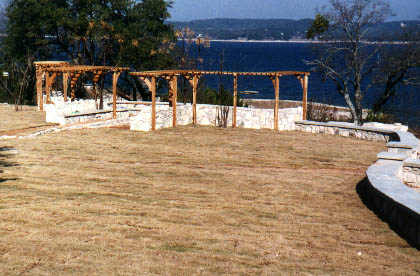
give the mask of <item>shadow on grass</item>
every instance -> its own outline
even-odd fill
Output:
[[[388,224],[390,228],[402,238],[408,242],[410,246],[420,251],[420,240],[419,242],[417,232],[419,228],[414,218],[416,215],[411,213],[411,211],[406,208],[402,207],[388,199],[385,199],[384,196],[374,189],[371,185],[367,177],[366,177],[356,185],[356,190],[362,202],[384,222]]]
[[[0,183],[4,183],[2,182],[17,180],[17,178],[5,178],[3,177],[4,169],[8,169],[6,168],[17,166],[18,164],[9,160],[11,156],[17,152],[16,149],[8,147],[0,147]]]

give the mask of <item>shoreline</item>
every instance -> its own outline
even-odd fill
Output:
[[[340,42],[338,41],[322,41],[300,40],[248,40],[226,39],[210,39],[210,42],[221,42],[242,43],[280,43],[301,44],[325,44],[335,42]],[[395,45],[408,44],[408,42],[398,41],[392,42],[394,41],[364,41],[360,43],[366,44],[377,45]]]

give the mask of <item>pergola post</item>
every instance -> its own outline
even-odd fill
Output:
[[[200,76],[196,74],[194,74],[192,79],[191,80],[191,76],[186,75],[185,77],[187,78],[189,82],[193,89],[193,126],[196,126],[197,122],[197,89],[198,83]]]
[[[303,87],[303,120],[307,120],[307,108],[308,102],[307,104],[308,88],[308,82],[309,78],[308,75],[306,75],[304,76]]]
[[[51,94],[52,86],[54,83],[56,79],[57,75],[56,71],[55,73],[54,71],[50,77],[50,84],[49,86],[50,88],[48,92],[47,101],[49,103],[51,103]]]
[[[233,106],[232,128],[236,128],[237,120],[237,107],[238,89],[238,75],[236,72],[234,75],[234,89]]]
[[[152,116],[151,121],[152,127],[152,131],[155,131],[156,129],[156,82],[157,78],[156,76],[152,76],[151,87],[152,105]]]
[[[176,127],[177,123],[177,86],[177,76],[175,75],[171,77],[170,84],[170,88],[172,92],[172,99],[173,117],[173,127]]]
[[[68,90],[68,84],[69,74],[66,72],[64,72],[63,75],[63,90],[64,102],[67,102],[68,98],[67,96]]]
[[[277,73],[275,76],[271,76],[272,81],[275,89],[275,99],[274,116],[274,130],[278,131],[278,123],[279,105],[279,76]]]
[[[193,80],[193,125],[196,126],[197,124],[197,92],[198,80],[198,76],[196,75],[194,75]]]
[[[119,77],[121,73],[116,71],[114,71],[113,74],[113,119],[116,119],[117,117],[117,111],[116,113],[117,107],[117,84]]]
[[[95,104],[97,105],[97,109],[103,109],[103,100],[102,96],[103,96],[101,93],[100,103],[98,107],[97,102],[97,94],[96,85],[99,80],[100,76],[101,78],[101,73],[99,72],[94,72],[94,75],[92,81],[93,86],[92,88],[95,100]]]
[[[51,77],[49,72],[46,72],[45,79],[46,77],[45,83],[46,81],[46,103],[49,103],[50,101],[50,97],[51,81]]]
[[[42,76],[44,72],[37,65],[36,74],[37,80],[36,84],[37,92],[37,104],[40,111],[43,111],[43,81]]]

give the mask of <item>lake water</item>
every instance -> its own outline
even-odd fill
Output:
[[[310,71],[310,67],[305,64],[304,59],[310,60],[313,56],[312,51],[313,44],[303,43],[269,42],[217,42],[213,41],[210,48],[201,48],[201,56],[204,62],[200,69],[207,70],[220,70],[220,62],[222,50],[224,53],[224,71],[304,71]],[[410,123],[410,125],[420,125],[420,92],[418,87],[407,87],[400,94],[391,101],[388,107],[398,118],[403,123]],[[345,105],[343,98],[337,92],[333,83],[326,81],[324,82],[319,74],[313,72],[309,79],[308,98],[314,101],[337,105]],[[239,91],[251,90],[260,92],[251,98],[270,99],[274,99],[274,89],[271,80],[267,77],[239,77]],[[302,100],[302,89],[298,80],[294,77],[289,76],[280,78],[280,99],[285,100]],[[381,91],[374,89],[365,96],[364,107],[369,108],[378,96]],[[216,88],[219,82],[219,77],[215,76],[207,76],[205,80],[206,85]],[[233,83],[232,77],[222,77],[220,80],[226,88],[232,89]]]

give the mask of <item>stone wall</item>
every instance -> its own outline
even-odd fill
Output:
[[[410,187],[414,189],[418,192],[420,193],[420,159],[408,159],[404,161],[403,168],[404,168],[403,175],[403,179],[405,184]]]
[[[44,104],[44,109],[46,113],[46,122],[53,123],[57,123],[61,125],[69,125],[111,119],[113,118],[112,101],[110,98],[104,98],[104,110],[98,110],[99,101],[77,99],[71,103],[71,101],[65,102],[62,97],[51,97],[52,104]],[[129,117],[136,115],[140,109],[134,106],[125,104],[127,105],[118,105],[117,116],[118,119],[126,119],[127,124],[129,121]]]
[[[351,136],[363,139],[387,142],[388,151],[379,153],[377,162],[370,166],[366,173],[367,177],[363,183],[358,185],[358,190],[364,202],[376,212],[379,216],[385,220],[415,247],[420,248],[420,154],[420,141],[412,134],[398,129],[404,129],[404,126],[399,125],[389,126],[386,128],[361,127],[343,123],[323,123],[306,121],[296,122],[296,129],[302,131],[314,133],[325,133],[346,136]]]
[[[237,126],[239,127],[257,129],[274,129],[274,110],[264,109],[242,108],[237,108]],[[279,112],[279,130],[295,130],[295,122],[302,119],[302,107],[298,108],[280,109]],[[145,106],[140,108],[139,113],[131,118],[130,128],[133,130],[142,131],[151,131],[151,106]],[[202,125],[216,125],[217,110],[217,106],[213,105],[197,105],[197,124]],[[158,105],[156,108],[156,128],[158,129],[167,128],[172,126],[172,107],[165,105]],[[185,125],[192,124],[192,104],[180,105],[177,106],[177,125]],[[230,109],[228,119],[228,125],[232,126],[232,117],[233,109],[231,106]]]
[[[375,141],[380,141],[387,142],[391,141],[398,140],[398,137],[393,130],[389,129],[382,128],[364,127],[359,127],[352,124],[346,123],[330,122],[326,123],[307,121],[296,122],[296,130],[313,133],[319,133],[349,137],[353,137],[366,140]]]
[[[46,104],[44,108],[46,112],[46,121],[52,123],[57,123],[61,125],[68,125],[110,119],[113,117],[112,108],[112,102],[108,100],[104,102],[104,110],[97,110],[97,103],[93,100],[79,100],[64,102],[62,97],[51,97],[53,104]],[[237,107],[237,127],[256,129],[274,129],[274,110],[270,109],[261,109]],[[130,129],[140,131],[151,131],[151,105],[117,104],[117,119],[126,119],[130,121]],[[298,108],[279,109],[279,131],[295,130],[295,122],[301,120],[303,111],[302,106]],[[214,105],[205,105],[197,104],[197,123],[200,125],[216,125],[217,109],[218,107]],[[166,103],[159,102],[156,107],[156,125],[157,129],[167,128],[172,127],[172,108]],[[191,104],[177,104],[177,125],[185,125],[192,124],[193,111]],[[228,125],[232,126],[232,119],[233,107],[230,107],[228,119]]]

